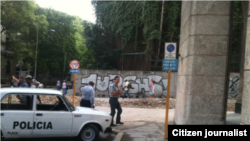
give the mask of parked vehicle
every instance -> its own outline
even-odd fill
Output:
[[[67,81],[67,85],[68,89],[72,89],[73,87],[73,81]]]
[[[1,132],[2,138],[30,138],[53,137],[77,137],[83,141],[87,140],[90,141],[94,141],[98,140],[100,131],[103,132],[111,131],[110,125],[112,117],[107,113],[103,111],[97,109],[80,107],[72,105],[70,101],[59,91],[55,90],[34,88],[2,88],[0,92],[1,96]]]

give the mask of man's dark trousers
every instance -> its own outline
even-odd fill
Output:
[[[114,116],[116,112],[115,109],[117,109],[118,113],[117,111],[116,123],[122,122],[121,121],[120,122],[121,118],[120,116],[122,112],[122,109],[118,100],[118,98],[110,98],[109,102],[110,104],[111,110],[111,114],[110,115],[112,116],[112,120],[111,125],[114,124],[113,121]]]

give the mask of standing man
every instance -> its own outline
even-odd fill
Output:
[[[57,90],[59,90],[60,92],[61,87],[61,83],[59,79],[57,81]]]
[[[36,88],[36,86],[32,84],[32,76],[31,75],[27,75],[25,78],[25,82],[22,86],[21,84],[20,87],[27,88]]]
[[[131,85],[129,81],[127,80],[125,80],[126,84],[125,82],[125,92],[123,98],[124,99],[126,95],[127,93],[130,100],[131,98],[131,97],[129,93],[129,90]],[[130,84],[130,85],[129,86],[129,84]]]
[[[94,102],[95,92],[93,88],[94,84],[94,82],[90,81],[89,80],[89,85],[88,85],[83,88],[82,97],[80,104],[81,107],[85,107],[94,108]]]
[[[109,101],[111,109],[111,114],[110,114],[112,117],[111,126],[116,126],[113,121],[115,113],[116,113],[115,109],[117,109],[118,113],[117,111],[116,124],[123,124],[125,123],[121,122],[121,116],[120,118],[122,111],[122,109],[118,100],[118,99],[123,92],[121,89],[121,88],[118,87],[118,82],[119,84],[120,80],[119,76],[115,76],[114,81],[115,82],[111,84],[109,88],[110,101],[109,99]]]

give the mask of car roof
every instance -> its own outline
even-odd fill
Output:
[[[35,88],[2,88],[0,89],[1,99],[7,94],[10,93],[19,93],[34,94],[39,94],[44,95],[51,94],[62,95],[61,91],[60,91],[53,89],[36,88]]]

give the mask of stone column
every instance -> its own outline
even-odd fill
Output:
[[[244,74],[244,69],[245,51],[246,35],[247,28],[248,14],[248,1],[241,1],[242,7],[243,9],[244,21],[242,35],[242,40],[241,38],[242,45],[241,50],[241,54],[240,71],[240,78],[239,93],[236,99],[235,108],[235,113],[241,113],[242,102],[243,90]]]
[[[248,20],[247,25],[246,37],[245,52],[245,56],[244,73],[243,92],[242,105],[241,120],[241,124],[245,124],[249,125],[250,123],[250,2],[248,2],[248,17],[247,15]]]
[[[175,124],[225,124],[225,97],[224,93],[227,64],[227,56],[229,36],[229,31],[230,1],[182,1],[181,29],[180,42],[180,51],[178,75],[177,96],[176,107],[174,119]]]

